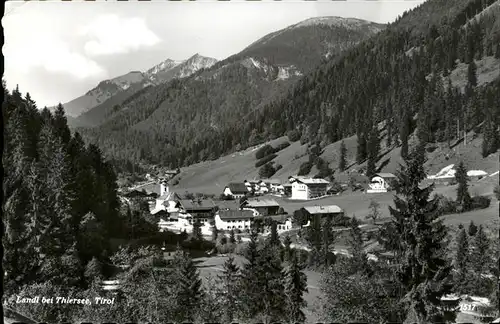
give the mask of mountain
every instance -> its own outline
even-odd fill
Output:
[[[75,118],[86,113],[95,107],[102,105],[115,105],[140,90],[150,85],[156,85],[170,80],[174,78],[181,78],[186,77],[196,72],[201,69],[210,67],[218,61],[215,59],[206,57],[196,54],[185,61],[176,61],[168,59],[153,67],[145,72],[133,71],[113,79],[102,81],[93,89],[89,91],[84,95],[73,100],[63,105],[67,115]],[[72,126],[79,125],[87,125],[85,117],[78,120],[71,120]]]
[[[384,160],[383,146],[388,153],[397,150],[403,158],[416,138],[425,143],[429,151],[438,150],[439,156],[446,160],[450,157],[439,147],[446,147],[455,153],[458,143],[479,140],[481,146],[479,160],[497,154],[500,143],[500,59],[499,8],[493,0],[458,0],[452,4],[443,0],[429,0],[411,11],[405,13],[380,32],[366,36],[350,48],[324,59],[329,45],[342,41],[352,42],[350,29],[334,27],[319,18],[266,36],[239,53],[183,80],[171,82],[151,88],[117,108],[115,112],[97,128],[80,130],[87,140],[97,143],[108,155],[172,167],[190,165],[201,161],[214,160],[225,154],[231,154],[281,136],[291,134],[303,144],[309,143],[308,160],[298,167],[306,174],[316,164],[321,173],[338,167],[334,161],[318,159],[318,154],[328,145],[346,138],[356,138],[356,165],[367,169],[368,173],[394,161]],[[324,44],[315,56],[289,48],[292,43],[304,50],[304,42]],[[280,68],[292,68],[298,71],[284,80],[278,78]],[[280,50],[280,41],[294,31],[301,37],[281,43],[288,50]],[[311,56],[321,63],[315,68],[305,69]],[[323,37],[326,27],[331,31],[330,40]],[[322,35],[304,40],[303,35]],[[338,19],[333,18],[334,24],[340,24]],[[309,33],[307,27],[316,30]]]
[[[152,68],[145,73],[151,81],[156,84],[168,81],[175,78],[182,78],[187,77],[196,72],[202,69],[209,68],[214,65],[217,61],[216,59],[202,56],[196,53],[195,55],[184,61],[179,61],[167,60]]]
[[[76,117],[85,112],[97,106],[118,93],[126,90],[135,84],[141,83],[147,78],[144,74],[138,71],[133,71],[113,79],[102,81],[94,88],[83,95],[67,103],[63,104],[67,115],[72,117]]]
[[[99,109],[101,115],[91,121],[97,128],[89,130],[80,129],[90,140],[99,142],[104,150],[113,147],[122,147],[118,155],[123,157],[134,156],[133,160],[152,159],[158,163],[178,163],[177,158],[184,159],[181,155],[175,153],[177,149],[190,147],[197,142],[204,141],[205,134],[216,133],[234,125],[240,125],[251,114],[268,104],[285,96],[294,86],[298,80],[323,62],[338,58],[342,51],[355,45],[382,30],[384,26],[376,23],[345,20],[338,17],[324,17],[321,23],[309,23],[302,26],[294,25],[260,39],[241,52],[215,64],[209,68],[203,69],[186,78],[178,79],[148,88],[126,99],[120,104],[105,109],[95,108],[89,114]],[[149,148],[141,150],[142,145],[146,142],[150,143]],[[220,153],[214,151],[209,154],[214,157]],[[142,143],[135,142],[137,137]]]

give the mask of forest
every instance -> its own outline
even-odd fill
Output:
[[[85,138],[101,147],[106,154],[119,158],[164,165],[170,167],[184,166],[240,150],[295,131],[300,133],[301,141],[326,145],[352,135],[358,136],[358,162],[377,157],[377,152],[369,152],[370,143],[376,142],[381,123],[385,121],[388,147],[400,144],[403,156],[408,150],[408,138],[417,130],[420,138],[430,143],[438,141],[451,143],[460,139],[464,131],[473,129],[484,137],[482,155],[486,156],[499,149],[499,122],[500,78],[479,83],[476,63],[486,57],[500,59],[499,6],[481,12],[495,1],[483,0],[460,1],[449,10],[451,4],[440,0],[430,0],[403,16],[376,35],[322,64],[302,78],[291,90],[273,96],[271,101],[259,103],[263,95],[255,88],[244,86],[248,74],[243,66],[233,66],[223,77],[232,83],[196,80],[197,74],[186,80],[176,80],[141,94],[138,98],[120,108],[126,113],[120,114],[96,128],[79,130]],[[452,73],[459,63],[467,64],[468,70],[464,88],[452,77]],[[219,94],[229,92],[233,94],[227,99]],[[229,84],[230,88],[220,86]]]

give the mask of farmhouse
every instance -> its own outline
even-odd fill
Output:
[[[259,214],[263,216],[272,215],[277,215],[280,207],[278,201],[277,203],[274,199],[268,198],[251,198],[249,199],[248,199],[242,203],[242,207],[250,208],[256,210]]]
[[[226,196],[234,198],[240,198],[245,196],[245,195],[249,193],[249,191],[244,183],[229,183],[225,188],[223,194]]]
[[[308,223],[315,219],[319,220],[323,220],[329,218],[333,220],[333,225],[344,225],[345,217],[344,212],[339,206],[333,205],[326,206],[314,206],[304,207],[299,210],[305,217],[305,221],[306,219]]]
[[[283,215],[278,215],[270,216],[266,217],[277,223],[277,229],[278,233],[281,233],[292,229],[293,225],[291,216],[287,214],[281,214]]]
[[[209,199],[196,199],[192,200],[184,199],[180,199],[178,203],[177,207],[181,209],[186,213],[192,216],[193,220],[206,223],[213,219],[216,211],[217,207],[213,200]]]
[[[254,217],[254,213],[250,210],[221,210],[216,213],[215,218],[215,224],[216,228],[224,230],[237,229],[241,229],[241,230],[250,228]]]
[[[327,180],[301,177],[291,177],[290,181],[292,184],[292,188],[291,199],[300,200],[307,200],[323,196],[327,195],[326,194],[329,183]]]

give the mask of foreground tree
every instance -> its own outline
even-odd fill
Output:
[[[240,313],[241,308],[240,289],[239,285],[240,271],[234,261],[234,257],[230,256],[225,262],[223,266],[223,272],[217,279],[219,293],[217,297],[221,308],[222,316],[222,323],[231,323]]]
[[[461,207],[461,211],[466,211],[470,210],[471,204],[471,199],[470,195],[468,191],[468,183],[467,185],[468,180],[467,171],[463,162],[462,161],[458,164],[455,176],[458,184],[457,193],[457,202]]]
[[[175,313],[174,321],[181,322],[186,321],[193,322],[199,314],[201,302],[203,297],[202,282],[198,270],[190,257],[179,248],[176,252],[174,264],[175,264],[175,284],[173,290],[174,301],[176,299]]]
[[[340,145],[340,151],[339,164],[338,166],[340,171],[342,172],[346,170],[347,166],[347,150],[344,141],[342,141]]]
[[[469,279],[468,275],[469,265],[469,248],[468,237],[466,231],[462,228],[457,236],[457,249],[455,257],[455,268],[456,272],[455,279],[455,291],[462,294],[467,292],[468,284],[467,284]]]
[[[322,317],[322,321],[326,322],[341,323],[355,322],[368,323],[373,323],[402,322],[404,318],[404,309],[399,301],[398,288],[394,283],[398,281],[394,277],[390,269],[378,269],[370,275],[365,272],[358,271],[353,264],[351,259],[342,257],[331,267],[324,273],[320,283],[320,287],[323,294],[321,299]]]
[[[421,181],[425,178],[424,166],[425,160],[425,150],[424,145],[420,144],[405,158],[405,165],[401,165],[397,175],[398,179],[397,194],[394,201],[396,208],[389,207],[397,233],[400,237],[402,250],[401,264],[398,265],[397,276],[402,286],[406,292],[404,300],[409,310],[407,320],[419,323],[440,322],[449,322],[454,320],[455,312],[449,312],[441,308],[440,298],[444,295],[450,293],[452,288],[450,281],[451,267],[445,257],[444,241],[447,233],[446,228],[437,217],[435,211],[437,205],[435,199],[431,200],[430,195],[433,189],[433,185],[422,188],[420,186]]]
[[[305,320],[305,315],[302,309],[308,305],[304,298],[304,293],[308,292],[307,283],[307,278],[303,271],[304,265],[299,262],[297,255],[294,255],[284,272],[285,304],[285,312],[288,323],[303,323]]]

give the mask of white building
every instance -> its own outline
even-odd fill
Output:
[[[291,218],[287,218],[284,222],[278,222],[277,227],[277,231],[279,234],[283,232],[288,231],[292,229],[292,220]]]
[[[215,225],[217,229],[224,230],[239,229],[241,230],[250,229],[255,214],[254,211],[246,209],[247,210],[221,210],[216,213],[215,218]]]
[[[247,187],[244,183],[229,183],[225,188],[223,192],[224,195],[236,199],[244,197],[245,195],[249,193],[249,191]]]
[[[179,195],[174,192],[170,192],[168,185],[161,183],[160,196],[156,199],[156,203],[154,207],[151,211],[153,215],[161,211],[165,211],[170,213],[181,212],[177,205],[177,204],[180,199]]]
[[[324,196],[326,196],[327,190],[329,183],[327,180],[301,177],[290,177],[290,181],[292,184],[292,193],[290,199],[299,200],[307,200]]]

